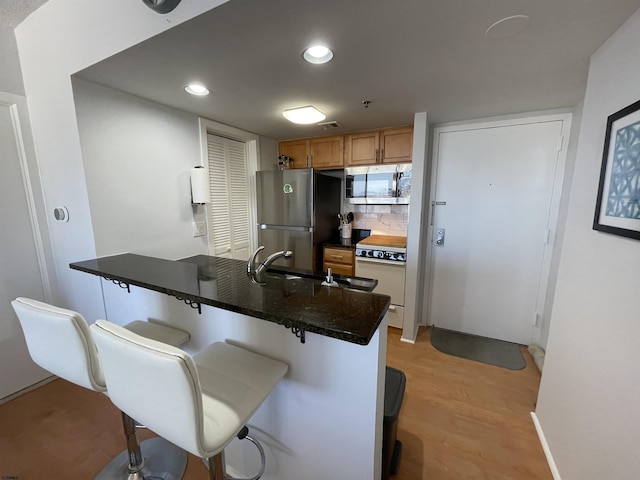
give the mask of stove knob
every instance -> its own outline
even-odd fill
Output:
[[[374,256],[374,252],[372,251],[368,251],[367,254],[369,257],[373,257]]]

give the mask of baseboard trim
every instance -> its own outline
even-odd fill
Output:
[[[0,399],[0,406],[20,396],[36,389],[53,381],[59,377],[52,375],[42,380],[19,391]]]
[[[535,412],[530,412],[537,433],[546,458],[554,480],[561,480],[561,477],[548,444],[540,423],[538,418]]]

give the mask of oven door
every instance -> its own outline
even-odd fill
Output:
[[[405,263],[401,262],[364,258],[356,257],[356,276],[360,277],[378,279],[378,284],[373,293],[379,293],[391,296],[391,303],[400,306],[404,305],[405,269]]]
[[[378,279],[378,284],[373,293],[385,294],[391,296],[391,305],[388,313],[389,325],[394,327],[403,328],[403,313],[405,282],[405,262],[400,262],[356,257],[355,275],[359,277]]]

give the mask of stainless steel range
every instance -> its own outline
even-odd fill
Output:
[[[406,254],[406,237],[399,237],[379,235],[373,235],[356,244],[355,269],[356,276],[368,278],[374,278],[378,280],[378,285],[373,292],[389,295],[391,299],[391,305],[388,312],[389,327],[403,328]]]

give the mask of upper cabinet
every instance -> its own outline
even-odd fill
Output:
[[[368,132],[364,132],[346,135],[345,140],[346,147],[345,158],[345,165],[349,166],[366,165],[371,165],[379,163],[399,163],[412,161],[413,127],[400,127]]]
[[[369,132],[345,135],[346,140],[345,143],[346,148],[345,155],[345,164],[350,166],[365,165],[369,165],[377,163],[379,158],[379,150],[380,132],[376,131],[374,132]]]
[[[412,162],[413,134],[413,127],[402,127],[382,130],[380,134],[380,163],[393,163]]]
[[[279,142],[278,147],[278,155],[285,155],[291,158],[293,162],[290,168],[307,168],[311,166],[310,157],[310,139],[303,139],[301,140],[292,140]]]
[[[311,158],[311,167],[319,169],[344,168],[344,136],[330,136],[324,137],[313,138],[310,140]]]
[[[278,147],[278,154],[290,157],[293,161],[292,168],[340,169],[346,166],[373,165],[383,163],[400,163],[412,161],[413,127],[409,126],[355,133],[342,136],[317,137],[308,139],[291,140],[279,142]]]

